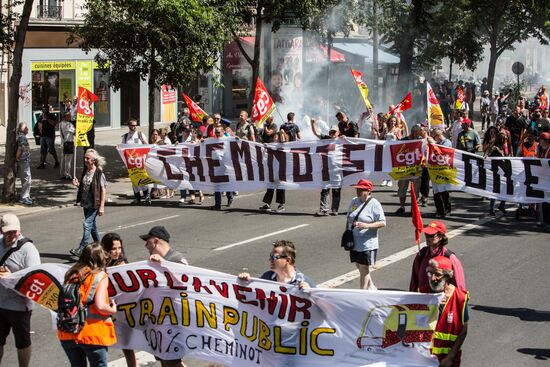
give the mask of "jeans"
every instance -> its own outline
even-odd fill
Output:
[[[221,207],[222,201],[222,192],[215,192],[215,206],[217,207]],[[227,191],[226,194],[227,200],[228,198],[228,205],[230,205],[231,204],[233,200],[234,192],[230,191]]]
[[[91,367],[108,367],[108,347],[104,346],[76,344],[74,340],[66,340],[60,342],[69,360],[71,367],[78,367],[87,366],[86,358],[88,360]]]
[[[21,193],[20,197],[23,199],[30,198],[31,180],[32,182],[31,174],[30,163],[29,159],[19,161],[19,168],[21,184],[22,188],[21,189]]]
[[[84,217],[85,217],[83,225],[83,236],[79,246],[79,250],[83,250],[88,243],[90,235],[90,233],[94,241],[99,241],[99,234],[96,223],[96,218],[98,214],[98,209],[92,208],[84,208]]]
[[[338,212],[340,201],[341,193],[341,189],[339,188],[334,188],[330,189],[326,188],[328,189],[322,189],[320,197],[320,210],[324,212],[328,212],[329,208],[328,201],[329,191],[332,190],[332,201],[331,210],[334,212]]]
[[[496,199],[490,199],[490,213],[493,213],[495,211]],[[505,203],[505,201],[501,201],[500,204],[500,206],[504,207]]]

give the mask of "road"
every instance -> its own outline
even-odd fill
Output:
[[[531,221],[516,222],[511,213],[495,219],[485,218],[489,202],[461,193],[453,193],[453,215],[444,221],[453,235],[449,246],[462,260],[471,297],[469,333],[463,349],[463,366],[546,366],[550,357],[550,309],[548,294],[550,279],[547,262],[550,257],[550,237]],[[344,228],[345,216],[314,218],[319,198],[318,191],[287,191],[287,211],[281,214],[266,214],[258,211],[263,193],[243,193],[236,197],[233,207],[218,211],[210,211],[207,206],[213,204],[213,196],[208,196],[204,206],[179,207],[175,199],[154,202],[150,208],[129,206],[129,199],[120,194],[107,208],[106,215],[98,220],[100,232],[115,231],[121,234],[128,257],[132,262],[147,258],[143,242],[137,235],[145,233],[154,225],[164,225],[171,233],[173,246],[184,252],[193,265],[235,274],[246,268],[253,274],[261,274],[268,266],[268,256],[274,239],[290,239],[297,245],[297,266],[319,284],[335,279],[354,270],[346,252],[339,247],[339,238]],[[82,211],[76,207],[49,210],[21,218],[23,233],[33,239],[41,253],[43,262],[69,262],[68,250],[78,244],[81,235]],[[380,233],[379,261],[415,245],[410,217],[397,217],[392,214],[397,208],[396,188],[378,188],[374,191],[387,213],[387,225]],[[48,312],[38,308],[33,315],[33,366],[69,365],[56,338]],[[407,290],[412,260],[410,255],[391,262],[380,262],[383,266],[372,274],[378,288]],[[16,366],[16,357],[11,336],[5,349],[4,366]],[[344,189],[342,196],[341,214],[345,210],[354,193],[353,189]],[[358,281],[352,277],[348,282],[336,282],[341,288],[358,288]],[[121,351],[110,349],[110,360],[122,358]],[[427,213],[434,212],[433,206],[421,210]],[[227,249],[215,250],[227,245],[235,245]],[[200,366],[198,362],[190,362],[189,366]]]

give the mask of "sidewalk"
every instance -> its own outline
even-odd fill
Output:
[[[26,206],[19,203],[9,204],[0,203],[0,216],[10,212],[20,216],[38,213],[49,209],[66,207],[74,205],[76,197],[76,189],[70,181],[60,180],[59,168],[53,168],[53,159],[51,155],[47,155],[47,164],[45,169],[36,169],[40,161],[40,149],[31,137],[29,141],[31,148],[31,173],[32,177],[31,196],[34,202],[32,206]],[[121,142],[121,136],[129,130],[125,127],[118,129],[112,129],[100,131],[96,131],[95,148],[107,161],[104,171],[108,183],[107,190],[108,194],[107,203],[116,202],[133,198],[130,180],[124,165],[116,149],[116,145]],[[77,160],[76,167],[77,177],[81,174],[83,167],[83,157],[82,148],[77,148]],[[3,143],[0,147],[0,168],[2,173],[5,153],[5,146]],[[58,136],[56,143],[58,157],[61,156],[62,151]],[[20,191],[20,179],[16,180],[16,191]],[[148,126],[141,126],[140,130],[145,133]],[[3,174],[0,178],[0,184],[3,185]],[[159,123],[157,127],[167,125]]]

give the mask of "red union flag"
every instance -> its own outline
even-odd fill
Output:
[[[421,164],[423,159],[422,148],[422,141],[413,141],[400,144],[394,144],[390,146],[392,162],[392,172],[388,174],[394,179],[397,180],[405,178],[419,177],[421,172]]]
[[[76,121],[75,142],[75,146],[81,146],[85,147],[90,146],[87,136],[87,132],[93,128],[94,113],[91,104],[98,100],[98,97],[86,88],[79,87],[78,94],[77,117]]]
[[[272,99],[266,89],[260,78],[258,76],[255,92],[252,111],[252,123],[255,123],[258,128],[262,126],[264,122],[274,111],[276,107]]]
[[[191,119],[192,121],[196,122],[200,122],[202,123],[203,118],[209,115],[201,108],[190,98],[184,93],[182,93],[182,95],[190,111]]]
[[[127,149],[123,151],[123,156],[131,181],[134,186],[143,186],[154,183],[158,183],[157,181],[150,178],[147,173],[145,166],[147,156],[150,150],[150,147],[142,147],[140,148],[135,148]]]
[[[438,100],[432,88],[428,82],[426,82],[427,90],[427,104],[428,124],[430,128],[439,127],[444,127],[444,118],[443,113]]]
[[[465,95],[463,90],[460,86],[456,88],[457,96],[457,98],[455,102],[455,109],[463,109],[464,102],[465,98]]]
[[[412,94],[410,91],[401,102],[397,105],[390,111],[390,115],[394,114],[395,113],[401,113],[411,108],[412,106]]]

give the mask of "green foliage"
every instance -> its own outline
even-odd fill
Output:
[[[88,0],[86,4],[86,16],[84,25],[77,28],[67,42],[77,41],[85,51],[96,47],[100,52],[96,59],[101,66],[105,66],[108,62],[111,69],[111,83],[115,88],[119,88],[124,79],[126,72],[137,72],[143,80],[151,75],[157,88],[164,84],[178,85],[183,84],[198,73],[210,71],[214,67],[224,45],[228,43],[241,24],[236,14],[240,13],[241,0]]]
[[[0,45],[1,51],[7,54],[11,59],[12,50],[12,46],[15,40],[15,25],[17,21],[19,21],[21,15],[13,10],[25,2],[22,0],[16,0],[11,2],[2,4],[2,9],[0,13]]]

